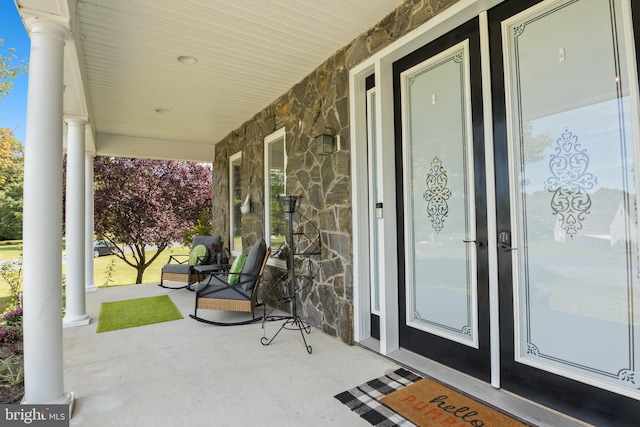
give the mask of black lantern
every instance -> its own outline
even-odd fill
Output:
[[[278,200],[280,201],[282,208],[285,213],[294,213],[296,209],[297,202],[302,196],[286,195],[282,195],[278,196]]]
[[[338,147],[339,136],[334,135],[333,129],[329,128],[325,128],[322,133],[314,137],[315,144],[316,148],[316,153],[322,155],[334,153],[337,151]]]

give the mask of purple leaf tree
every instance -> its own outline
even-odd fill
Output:
[[[183,233],[196,225],[200,214],[212,208],[211,194],[212,176],[210,167],[202,164],[186,162],[106,157],[96,157],[94,165],[95,187],[94,207],[95,217],[95,232],[98,238],[116,244],[116,255],[137,271],[136,283],[142,283],[144,270],[173,242],[179,241]],[[157,252],[148,260],[144,249],[148,244],[157,247]],[[125,256],[124,247],[129,249],[131,253]]]

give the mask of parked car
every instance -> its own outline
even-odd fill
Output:
[[[115,244],[101,240],[95,240],[94,243],[94,258],[106,255],[111,255],[115,253]]]

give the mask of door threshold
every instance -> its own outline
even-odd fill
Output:
[[[385,356],[389,359],[421,375],[430,377],[462,392],[478,400],[515,416],[532,425],[540,427],[583,427],[592,425],[568,416],[559,412],[501,389],[496,389],[489,384],[407,350],[401,348]],[[356,344],[380,354],[379,340],[370,338]]]

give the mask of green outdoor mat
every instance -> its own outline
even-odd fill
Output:
[[[175,320],[182,319],[183,317],[175,305],[167,295],[142,298],[111,302],[105,302],[101,304],[100,313],[96,332],[103,332],[134,327],[151,324]]]

